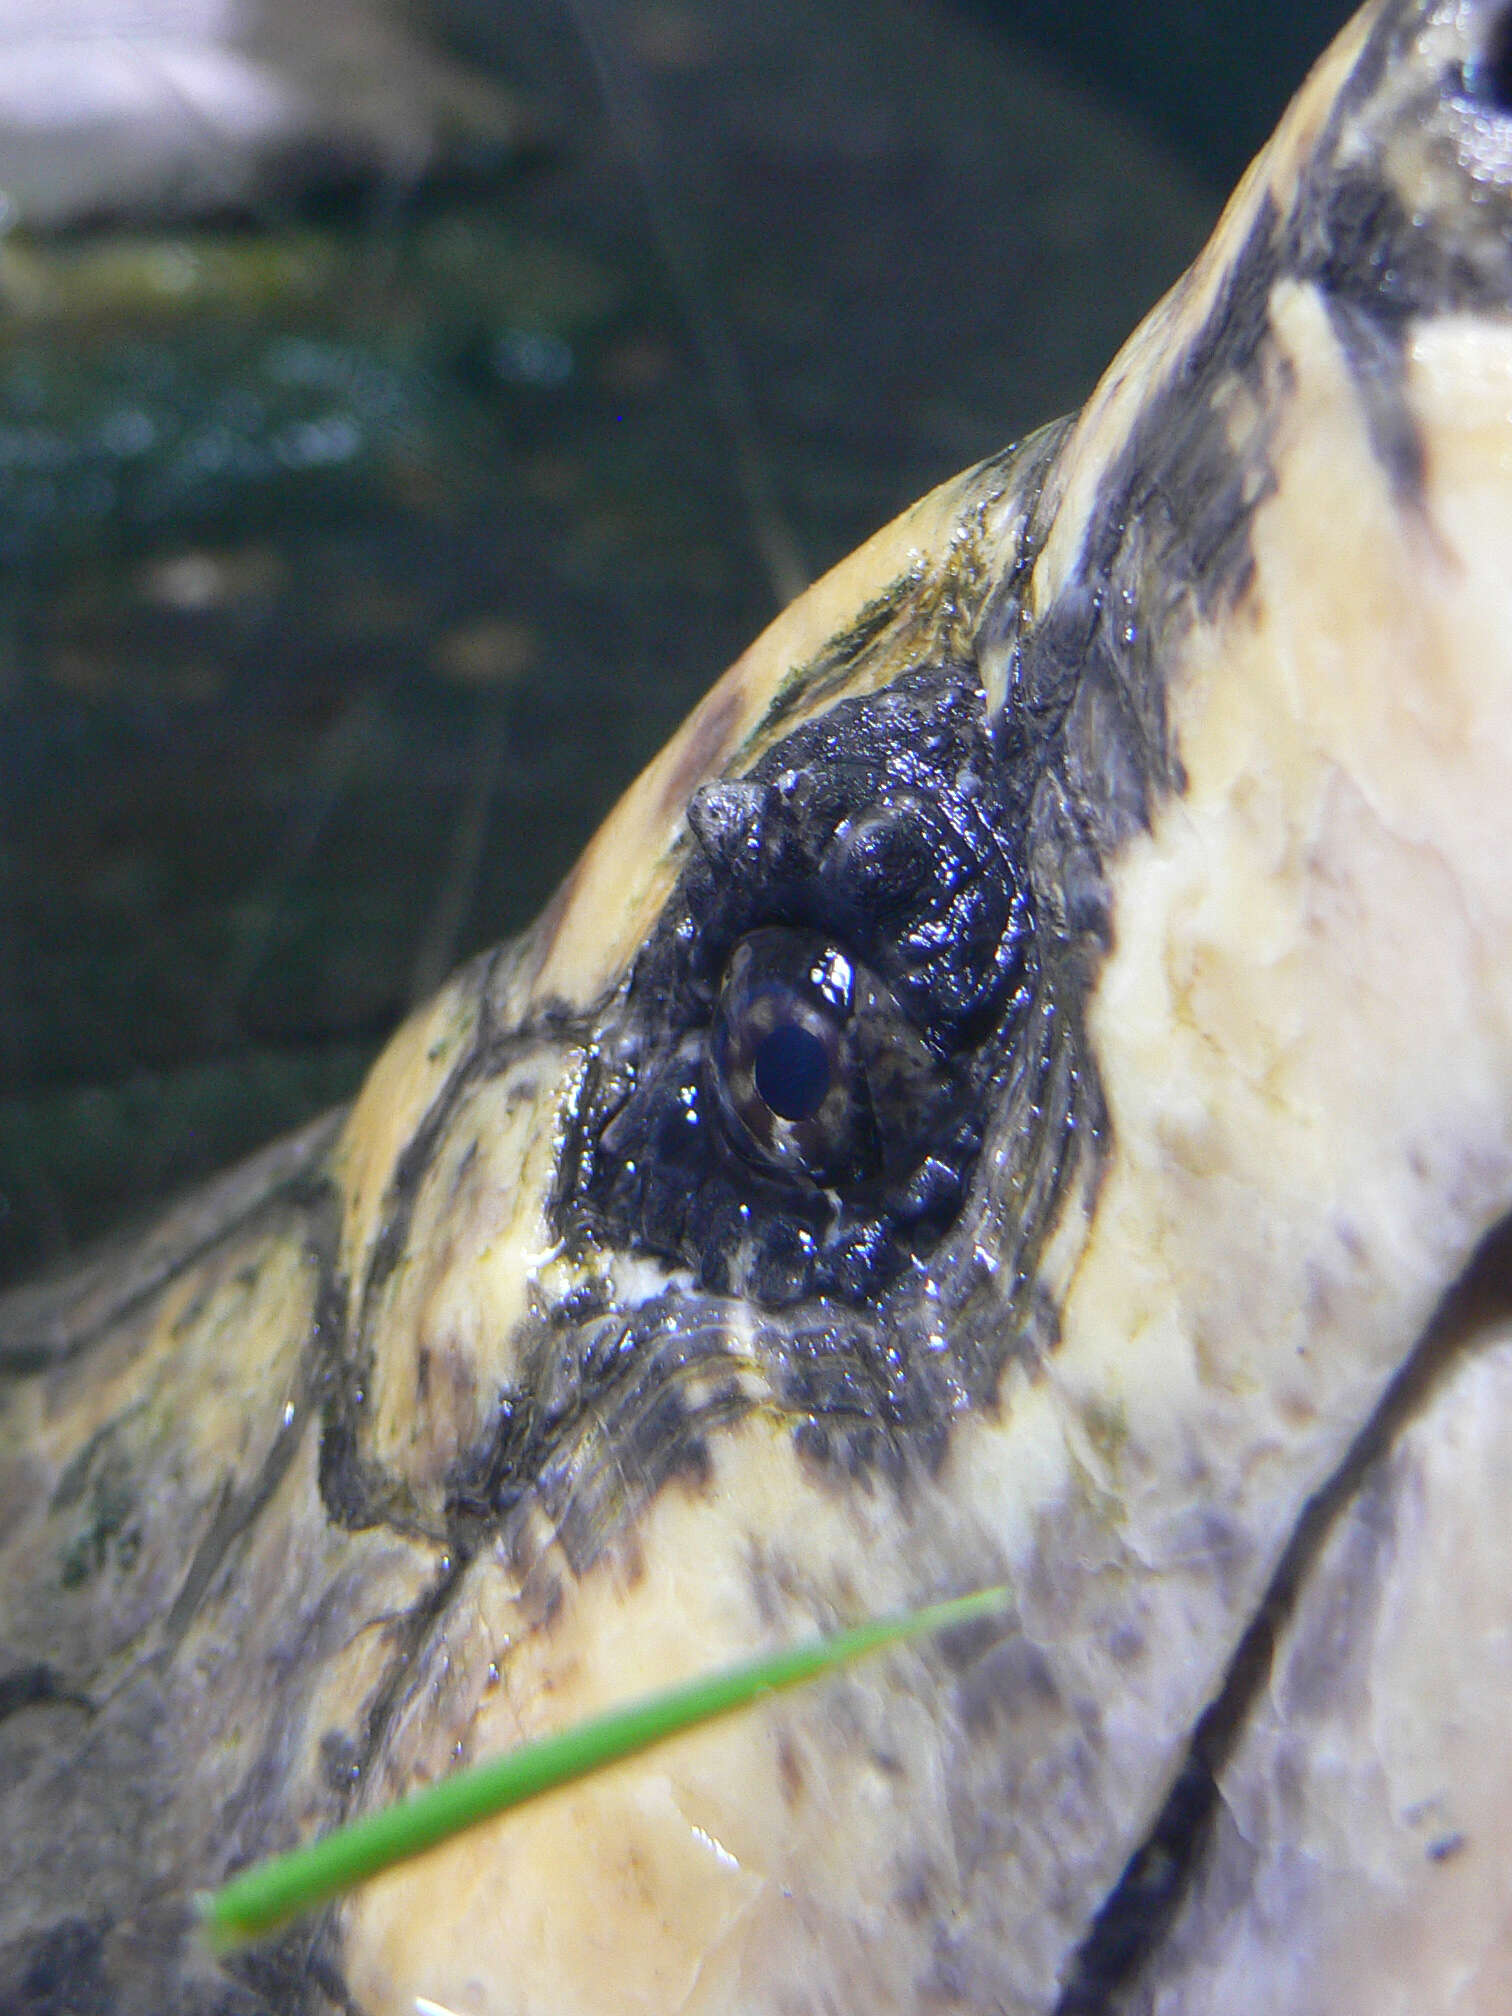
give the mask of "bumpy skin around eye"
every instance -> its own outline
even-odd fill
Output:
[[[694,845],[661,929],[637,964],[619,1020],[599,1047],[582,1123],[583,1151],[564,1223],[691,1267],[700,1286],[782,1307],[815,1295],[861,1303],[936,1245],[955,1219],[979,1151],[983,1090],[1010,1060],[1023,1009],[1040,983],[1021,862],[1024,810],[987,739],[980,689],[971,667],[924,664],[883,693],[842,704],[779,741],[745,777],[707,787],[689,808]]]

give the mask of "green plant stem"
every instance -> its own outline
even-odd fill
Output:
[[[483,1821],[777,1692],[803,1684],[876,1650],[971,1621],[1005,1605],[1008,1591],[996,1586],[911,1612],[869,1622],[847,1631],[755,1659],[665,1690],[468,1768],[410,1797],[340,1828],[320,1840],[260,1863],[198,1899],[201,1921],[213,1946],[223,1950],[260,1937],[307,1910]]]

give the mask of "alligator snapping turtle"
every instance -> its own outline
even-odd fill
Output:
[[[1192,271],[1135,336],[1083,411],[931,495],[779,618],[624,799],[536,929],[465,971],[397,1035],[355,1105],[182,1209],[132,1258],[3,1304],[6,1458],[0,1489],[0,2005],[29,2010],[487,2012],[1493,2010],[1512,1999],[1512,1589],[1500,1540],[1512,1508],[1512,1305],[1500,1226],[1512,1194],[1512,11],[1503,0],[1382,0],[1324,58]],[[439,1852],[251,1957],[217,1963],[189,1936],[189,1893],[255,1856],[586,1710],[827,1624],[1001,1579],[1010,1613],[693,1738]]]

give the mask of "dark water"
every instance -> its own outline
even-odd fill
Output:
[[[995,9],[944,0],[681,5],[581,0],[560,9],[450,0],[444,22],[458,49],[524,94],[543,137],[528,155],[419,190],[379,186],[227,223],[0,242],[0,1280],[60,1261],[98,1231],[352,1090],[382,1033],[461,957],[529,920],[618,790],[783,598],[935,481],[1080,398],[1127,329],[1196,248],[1230,177],[1237,134],[1258,137],[1324,35],[1287,18],[1265,63],[1255,12],[1206,6],[1099,10],[1095,37],[1071,5]]]
[[[1233,183],[1265,139],[1312,62],[1355,10],[1351,0],[1149,0],[1122,6],[1103,0],[962,0],[1001,36],[1021,38],[1051,54],[1089,87],[1136,113],[1160,137],[1184,155],[1198,172],[1225,186]]]

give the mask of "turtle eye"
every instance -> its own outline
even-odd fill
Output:
[[[897,1176],[916,1167],[932,1129],[937,1130],[950,1097],[949,1077],[882,978],[822,933],[774,926],[751,933],[736,945],[728,960],[708,1040],[708,1058],[728,1136],[744,1159],[820,1187],[852,1191],[875,1178]]]
[[[823,1185],[856,1179],[868,1173],[874,1160],[870,1121],[855,1045],[856,966],[841,949],[818,933],[770,927],[750,934],[736,945],[727,963],[709,1039],[710,1062],[721,1108],[736,1148],[753,1161]]]

